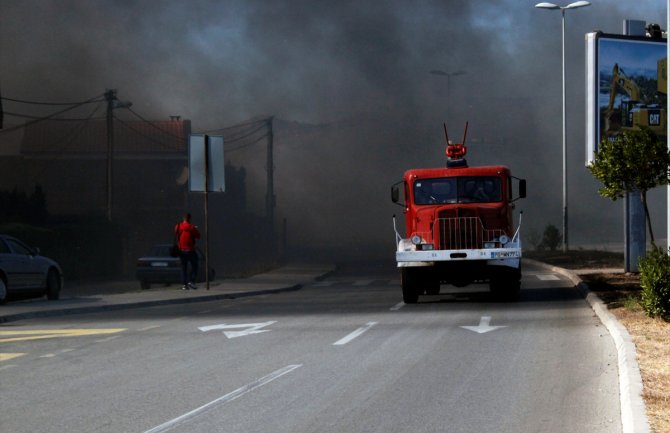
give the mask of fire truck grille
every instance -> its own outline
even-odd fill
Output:
[[[469,249],[480,249],[484,247],[484,242],[490,242],[504,234],[504,230],[496,229],[491,230],[484,228],[483,224],[480,218],[476,217],[460,217],[456,218],[440,218],[436,220],[433,227],[434,233],[434,239],[439,240],[439,245],[436,246],[437,249],[446,250]]]

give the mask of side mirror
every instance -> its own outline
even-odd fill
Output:
[[[399,189],[397,185],[393,185],[391,189],[391,199],[393,203],[398,203],[399,199]]]
[[[519,197],[522,198],[526,198],[527,193],[526,186],[526,180],[524,179],[520,179],[519,182]]]
[[[405,185],[404,184],[404,181],[400,181],[391,186],[391,196],[392,202],[400,206],[405,207],[404,203],[401,203],[401,186]],[[404,193],[403,196],[404,198]]]

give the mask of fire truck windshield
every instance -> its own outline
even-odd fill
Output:
[[[468,177],[456,177],[425,179],[419,179],[414,182],[413,188],[415,205],[425,205],[459,203],[475,203],[498,202],[502,200],[501,180],[499,177],[491,176],[472,176]]]

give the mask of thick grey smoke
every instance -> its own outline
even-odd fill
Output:
[[[179,115],[192,120],[195,131],[221,127],[258,115],[273,115],[286,121],[277,125],[276,176],[278,211],[288,218],[290,230],[311,233],[297,239],[360,245],[367,243],[393,248],[389,215],[402,210],[389,204],[388,188],[408,167],[443,165],[442,121],[447,121],[454,138],[460,136],[465,121],[470,121],[470,163],[503,163],[529,182],[530,197],[520,205],[525,212],[526,229],[541,231],[547,223],[561,224],[560,12],[534,9],[535,0],[361,1],[165,1],[3,0],[0,4],[0,82],[3,96],[33,100],[82,100],[116,87],[120,98],[133,101],[133,108],[147,119]],[[664,3],[656,1],[593,0],[591,7],[567,12],[567,54],[571,243],[615,242],[621,240],[621,207],[597,196],[597,186],[584,167],[584,33],[595,30],[618,34],[626,17],[664,24]],[[265,176],[262,164],[250,170],[249,178]],[[465,73],[450,77],[428,74],[432,70]],[[291,122],[318,125],[306,133]],[[657,209],[654,221],[662,228],[665,214]]]

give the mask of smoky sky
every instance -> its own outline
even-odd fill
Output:
[[[2,96],[28,100],[79,101],[102,93],[108,88],[117,88],[119,99],[133,101],[133,109],[147,118],[164,119],[173,114],[192,120],[194,131],[218,128],[261,115],[316,125],[372,119],[373,125],[353,131],[339,153],[333,150],[333,176],[344,166],[365,172],[361,183],[377,177],[381,186],[367,194],[382,194],[388,202],[387,187],[411,165],[442,165],[442,150],[433,151],[431,146],[442,146],[442,122],[447,120],[454,135],[461,135],[464,121],[471,121],[471,138],[482,145],[477,156],[482,163],[503,163],[528,180],[534,197],[527,205],[537,230],[549,223],[560,225],[561,55],[560,12],[533,8],[536,0],[316,1],[212,1],[144,1],[0,0],[0,83]],[[620,209],[596,195],[597,186],[584,167],[584,33],[597,30],[620,34],[623,19],[639,19],[665,26],[665,1],[593,0],[590,7],[566,12],[566,66],[569,137],[569,166],[574,222],[578,236],[606,239],[611,226],[618,230]],[[279,154],[278,176],[291,177],[287,164],[300,159],[297,148],[291,156]],[[593,224],[593,201],[606,209],[602,224]],[[377,205],[369,222],[394,210]],[[450,77],[430,74],[431,70],[464,73]]]
[[[265,112],[286,118],[317,123],[376,111],[415,112],[440,85],[439,78],[426,75],[429,70],[467,71],[467,77],[454,78],[451,87],[462,86],[471,94],[506,93],[513,89],[516,95],[554,94],[553,69],[560,65],[560,14],[533,8],[534,1],[464,0],[407,2],[309,1],[24,1],[2,0],[1,5],[2,93],[19,98],[69,100],[96,95],[106,88],[118,88],[120,98],[130,99],[144,114],[164,117],[166,112],[180,114],[206,126],[233,122]],[[635,7],[612,0],[595,2],[592,7],[568,13],[568,47],[574,76],[583,77],[583,33],[596,29],[618,32],[624,17],[661,21],[664,11],[660,2],[635,2]]]

